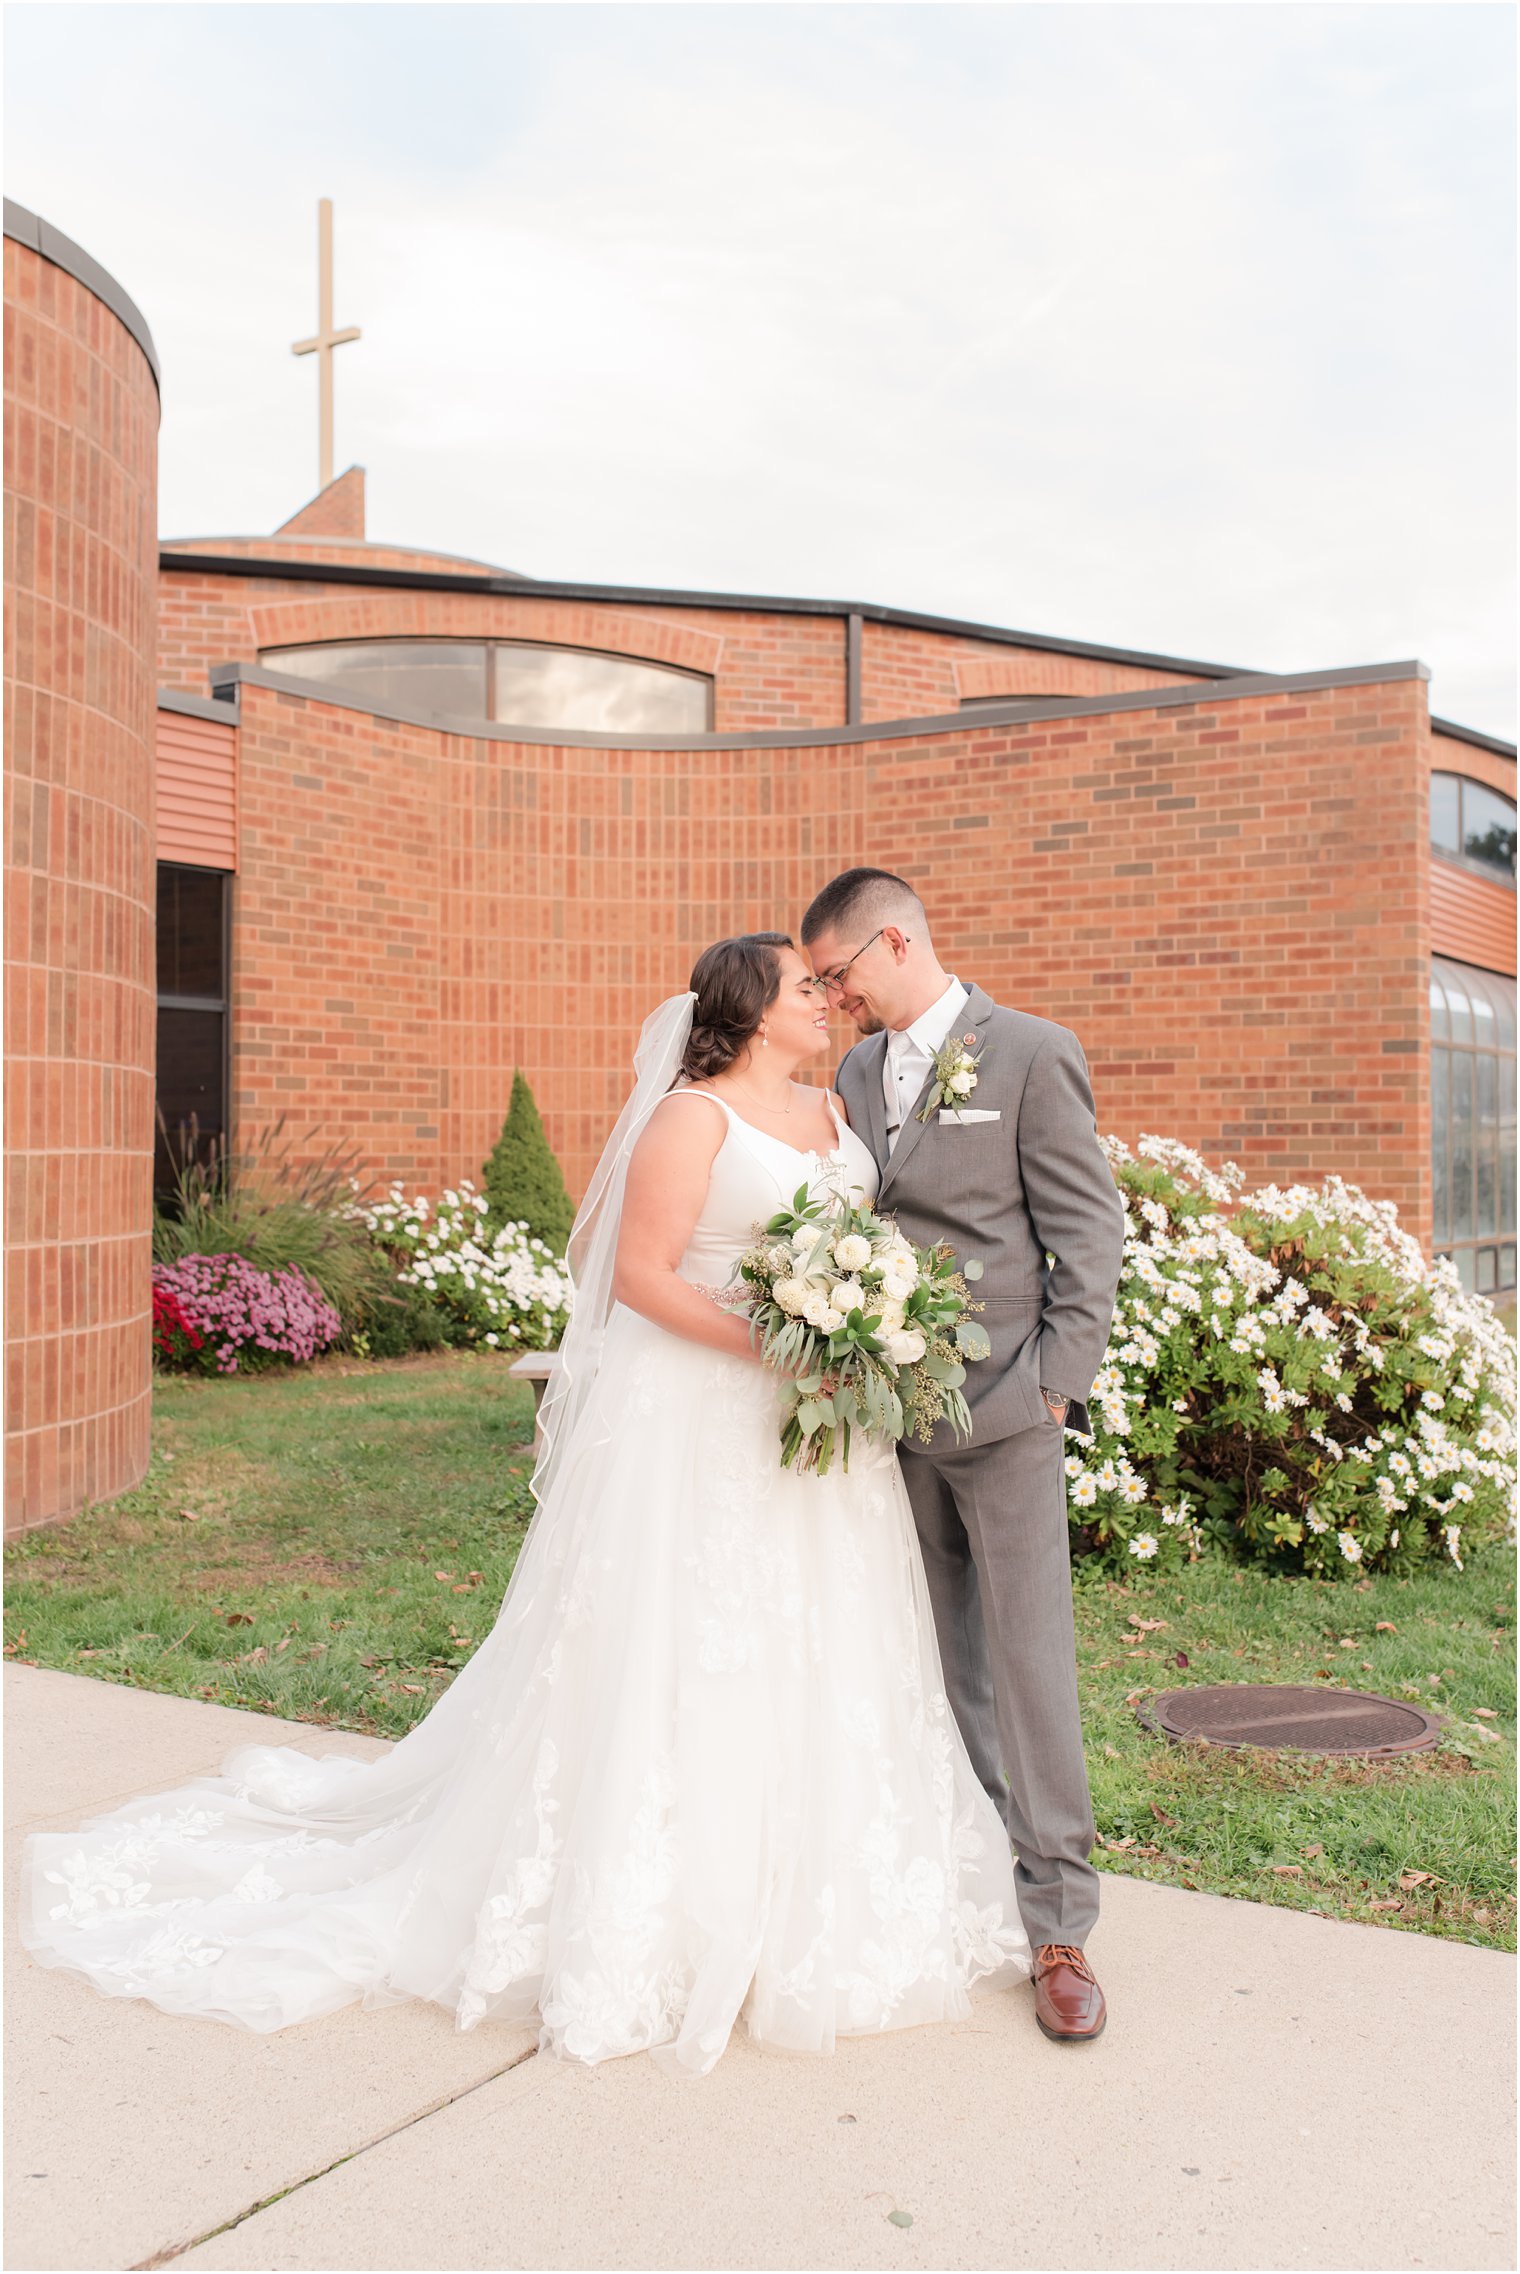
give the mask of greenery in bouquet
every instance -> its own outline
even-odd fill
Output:
[[[1127,1211],[1124,1259],[1110,1343],[1091,1396],[1092,1434],[1070,1437],[1066,1470],[1074,1549],[1115,1570],[1183,1563],[1212,1547],[1323,1577],[1412,1568],[1432,1555],[1461,1568],[1463,1546],[1504,1533],[1516,1481],[1514,1348],[1490,1305],[1463,1290],[1449,1262],[1428,1262],[1392,1207],[1331,1176],[1318,1186],[1243,1188],[1243,1173],[1231,1163],[1218,1172],[1177,1141],[1143,1136],[1135,1154],[1116,1139],[1103,1141]]]
[[[966,1362],[988,1355],[988,1337],[968,1313],[976,1307],[948,1249],[921,1249],[907,1241],[891,1218],[879,1216],[826,1187],[813,1193],[803,1184],[789,1207],[755,1229],[755,1241],[737,1265],[738,1277],[749,1294],[751,1324],[764,1360],[783,1380],[787,1395],[781,1423],[782,1465],[825,1475],[837,1456],[847,1470],[853,1433],[928,1441],[941,1419],[962,1437],[971,1432],[963,1390]]]
[[[557,1345],[567,1320],[571,1294],[568,1272],[559,1258],[521,1222],[490,1227],[487,1197],[465,1178],[456,1189],[446,1190],[435,1207],[424,1194],[408,1199],[399,1181],[380,1202],[352,1202],[351,1212],[392,1260],[396,1283],[413,1299],[425,1302],[441,1322],[444,1339],[451,1345],[540,1350]]]

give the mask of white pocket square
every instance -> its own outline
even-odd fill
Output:
[[[941,1124],[964,1124],[997,1121],[1002,1117],[999,1110],[965,1108],[955,1109],[940,1108],[937,1118]]]

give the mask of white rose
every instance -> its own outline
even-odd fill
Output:
[[[883,1275],[882,1286],[882,1293],[891,1303],[902,1304],[912,1292],[915,1282],[896,1271],[890,1271]]]
[[[892,1275],[905,1281],[910,1289],[917,1284],[919,1274],[917,1262],[911,1251],[903,1248],[893,1248],[882,1259],[884,1270]]]
[[[788,1315],[795,1316],[801,1313],[808,1298],[808,1291],[804,1282],[792,1277],[785,1277],[774,1282],[772,1293],[775,1301]]]
[[[960,1071],[950,1077],[947,1086],[953,1094],[963,1097],[969,1095],[974,1087],[976,1077],[969,1071]]]
[[[855,1308],[866,1308],[868,1300],[865,1289],[855,1280],[837,1282],[830,1290],[830,1299],[834,1306],[846,1315]]]
[[[888,1355],[897,1366],[908,1366],[914,1364],[924,1356],[927,1345],[924,1336],[916,1330],[892,1331],[886,1338]]]
[[[802,1310],[802,1315],[810,1325],[823,1332],[831,1332],[842,1322],[841,1315],[833,1307],[824,1291],[812,1290],[807,1293]]]
[[[872,1312],[880,1318],[882,1333],[887,1334],[900,1330],[903,1326],[904,1312],[900,1302],[888,1299],[872,1302]]]
[[[865,1267],[871,1262],[871,1243],[861,1234],[849,1234],[835,1242],[833,1248],[834,1259],[843,1271],[855,1272]]]

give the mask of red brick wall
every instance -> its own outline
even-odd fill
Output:
[[[1428,1231],[1426,728],[1422,683],[1392,684],[957,730],[921,739],[695,753],[550,749],[446,735],[245,687],[242,735],[244,860],[236,916],[236,1107],[253,1123],[279,1110],[366,1144],[377,1169],[430,1185],[479,1170],[506,1108],[514,1064],[527,1072],[573,1187],[583,1184],[621,1096],[638,1021],[716,935],[775,924],[792,929],[811,894],[838,868],[864,858],[903,870],[923,890],[945,961],[1004,1001],[1072,1025],[1088,1049],[1104,1129],[1168,1132],[1280,1180],[1336,1170],[1397,1202],[1419,1234]]]
[[[715,726],[719,733],[841,726],[846,718],[846,626],[839,617],[713,609],[640,606],[317,584],[172,571],[162,579],[160,683],[205,695],[207,666],[233,660],[256,662],[263,651],[314,641],[388,637],[516,638],[590,647],[699,670],[715,678]],[[954,712],[965,694],[1100,694],[1174,682],[1180,675],[866,621],[862,639],[862,711],[865,722]],[[438,567],[438,557],[334,545],[334,556],[379,565]],[[309,559],[329,550],[277,539],[258,543],[261,555]]]
[[[9,237],[4,243],[7,849],[7,1530],[43,1523],[126,1489],[142,1476],[148,1454],[151,1164],[154,1054],[153,701],[157,394],[145,355],[118,319],[74,278]]]
[[[1083,697],[1177,683],[1189,675],[1046,651],[930,633],[899,625],[865,621],[862,639],[862,712],[865,723],[941,715],[955,711],[963,699],[996,696],[1066,695]]]

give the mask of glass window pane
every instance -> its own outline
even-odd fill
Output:
[[[160,864],[157,870],[157,989],[160,994],[222,998],[226,995],[223,961],[223,902],[226,885],[225,872]]]
[[[155,1189],[161,1192],[172,1186],[174,1161],[190,1154],[193,1119],[196,1155],[203,1160],[208,1158],[212,1141],[225,1132],[224,1012],[159,1008],[157,1022],[157,1099],[171,1139],[167,1149],[161,1129],[155,1141]]]
[[[272,671],[320,682],[364,702],[475,720],[486,718],[485,644],[476,642],[379,640],[261,651],[260,662]]]
[[[1467,859],[1477,861],[1512,883],[1516,874],[1516,805],[1483,784],[1464,779],[1462,786],[1463,851]]]
[[[1512,1242],[1499,1250],[1498,1289],[1511,1291],[1516,1285],[1516,1247]]]
[[[1453,1041],[1468,1043],[1472,1042],[1472,1024],[1465,978],[1461,967],[1444,960],[1439,961],[1439,971],[1447,1002],[1450,1030]]]
[[[1455,1240],[1472,1239],[1476,1229],[1473,1218],[1473,1158],[1472,1077],[1474,1061],[1470,1055],[1453,1053],[1451,1059],[1452,1105],[1451,1127],[1452,1131],[1451,1175],[1452,1179],[1451,1232]]]
[[[1500,1117],[1499,1144],[1499,1230],[1504,1233],[1515,1233],[1516,1227],[1516,1151],[1517,1146],[1515,1074],[1514,1061],[1506,1059],[1499,1062],[1498,1074]]]
[[[1488,1001],[1493,1004],[1493,1012],[1502,1051],[1512,1051],[1515,1046],[1515,982],[1504,977],[1503,971],[1484,971],[1484,986],[1488,991]]]
[[[1494,1007],[1481,974],[1473,973],[1468,978],[1467,993],[1472,1013],[1474,1040],[1478,1048],[1491,1051],[1497,1047],[1497,1021]]]
[[[1492,1247],[1485,1247],[1477,1250],[1477,1287],[1479,1292],[1491,1293],[1495,1290],[1497,1282],[1497,1251]]]
[[[708,731],[709,680],[698,676],[578,650],[524,645],[497,645],[495,652],[495,720],[499,723],[584,732],[702,734]]]
[[[1438,1243],[1451,1238],[1450,1199],[1449,1115],[1451,1052],[1437,1046],[1432,1052],[1432,1158],[1433,1180],[1433,1235]]]
[[[1430,981],[1430,1010],[1432,1039],[1439,1041],[1447,1038],[1448,1028],[1445,997],[1437,971],[1433,966]]]
[[[1456,1249],[1453,1260],[1456,1264],[1461,1285],[1469,1291],[1474,1291],[1475,1284],[1474,1249],[1470,1247]]]
[[[1460,853],[1461,841],[1459,821],[1459,784],[1456,776],[1446,773],[1434,773],[1431,778],[1430,793],[1430,837],[1432,845],[1440,850],[1452,853]]]
[[[1475,1059],[1476,1109],[1474,1138],[1476,1161],[1476,1234],[1492,1236],[1499,1229],[1497,1172],[1499,1139],[1498,1082],[1499,1061],[1495,1055],[1486,1053]]]

